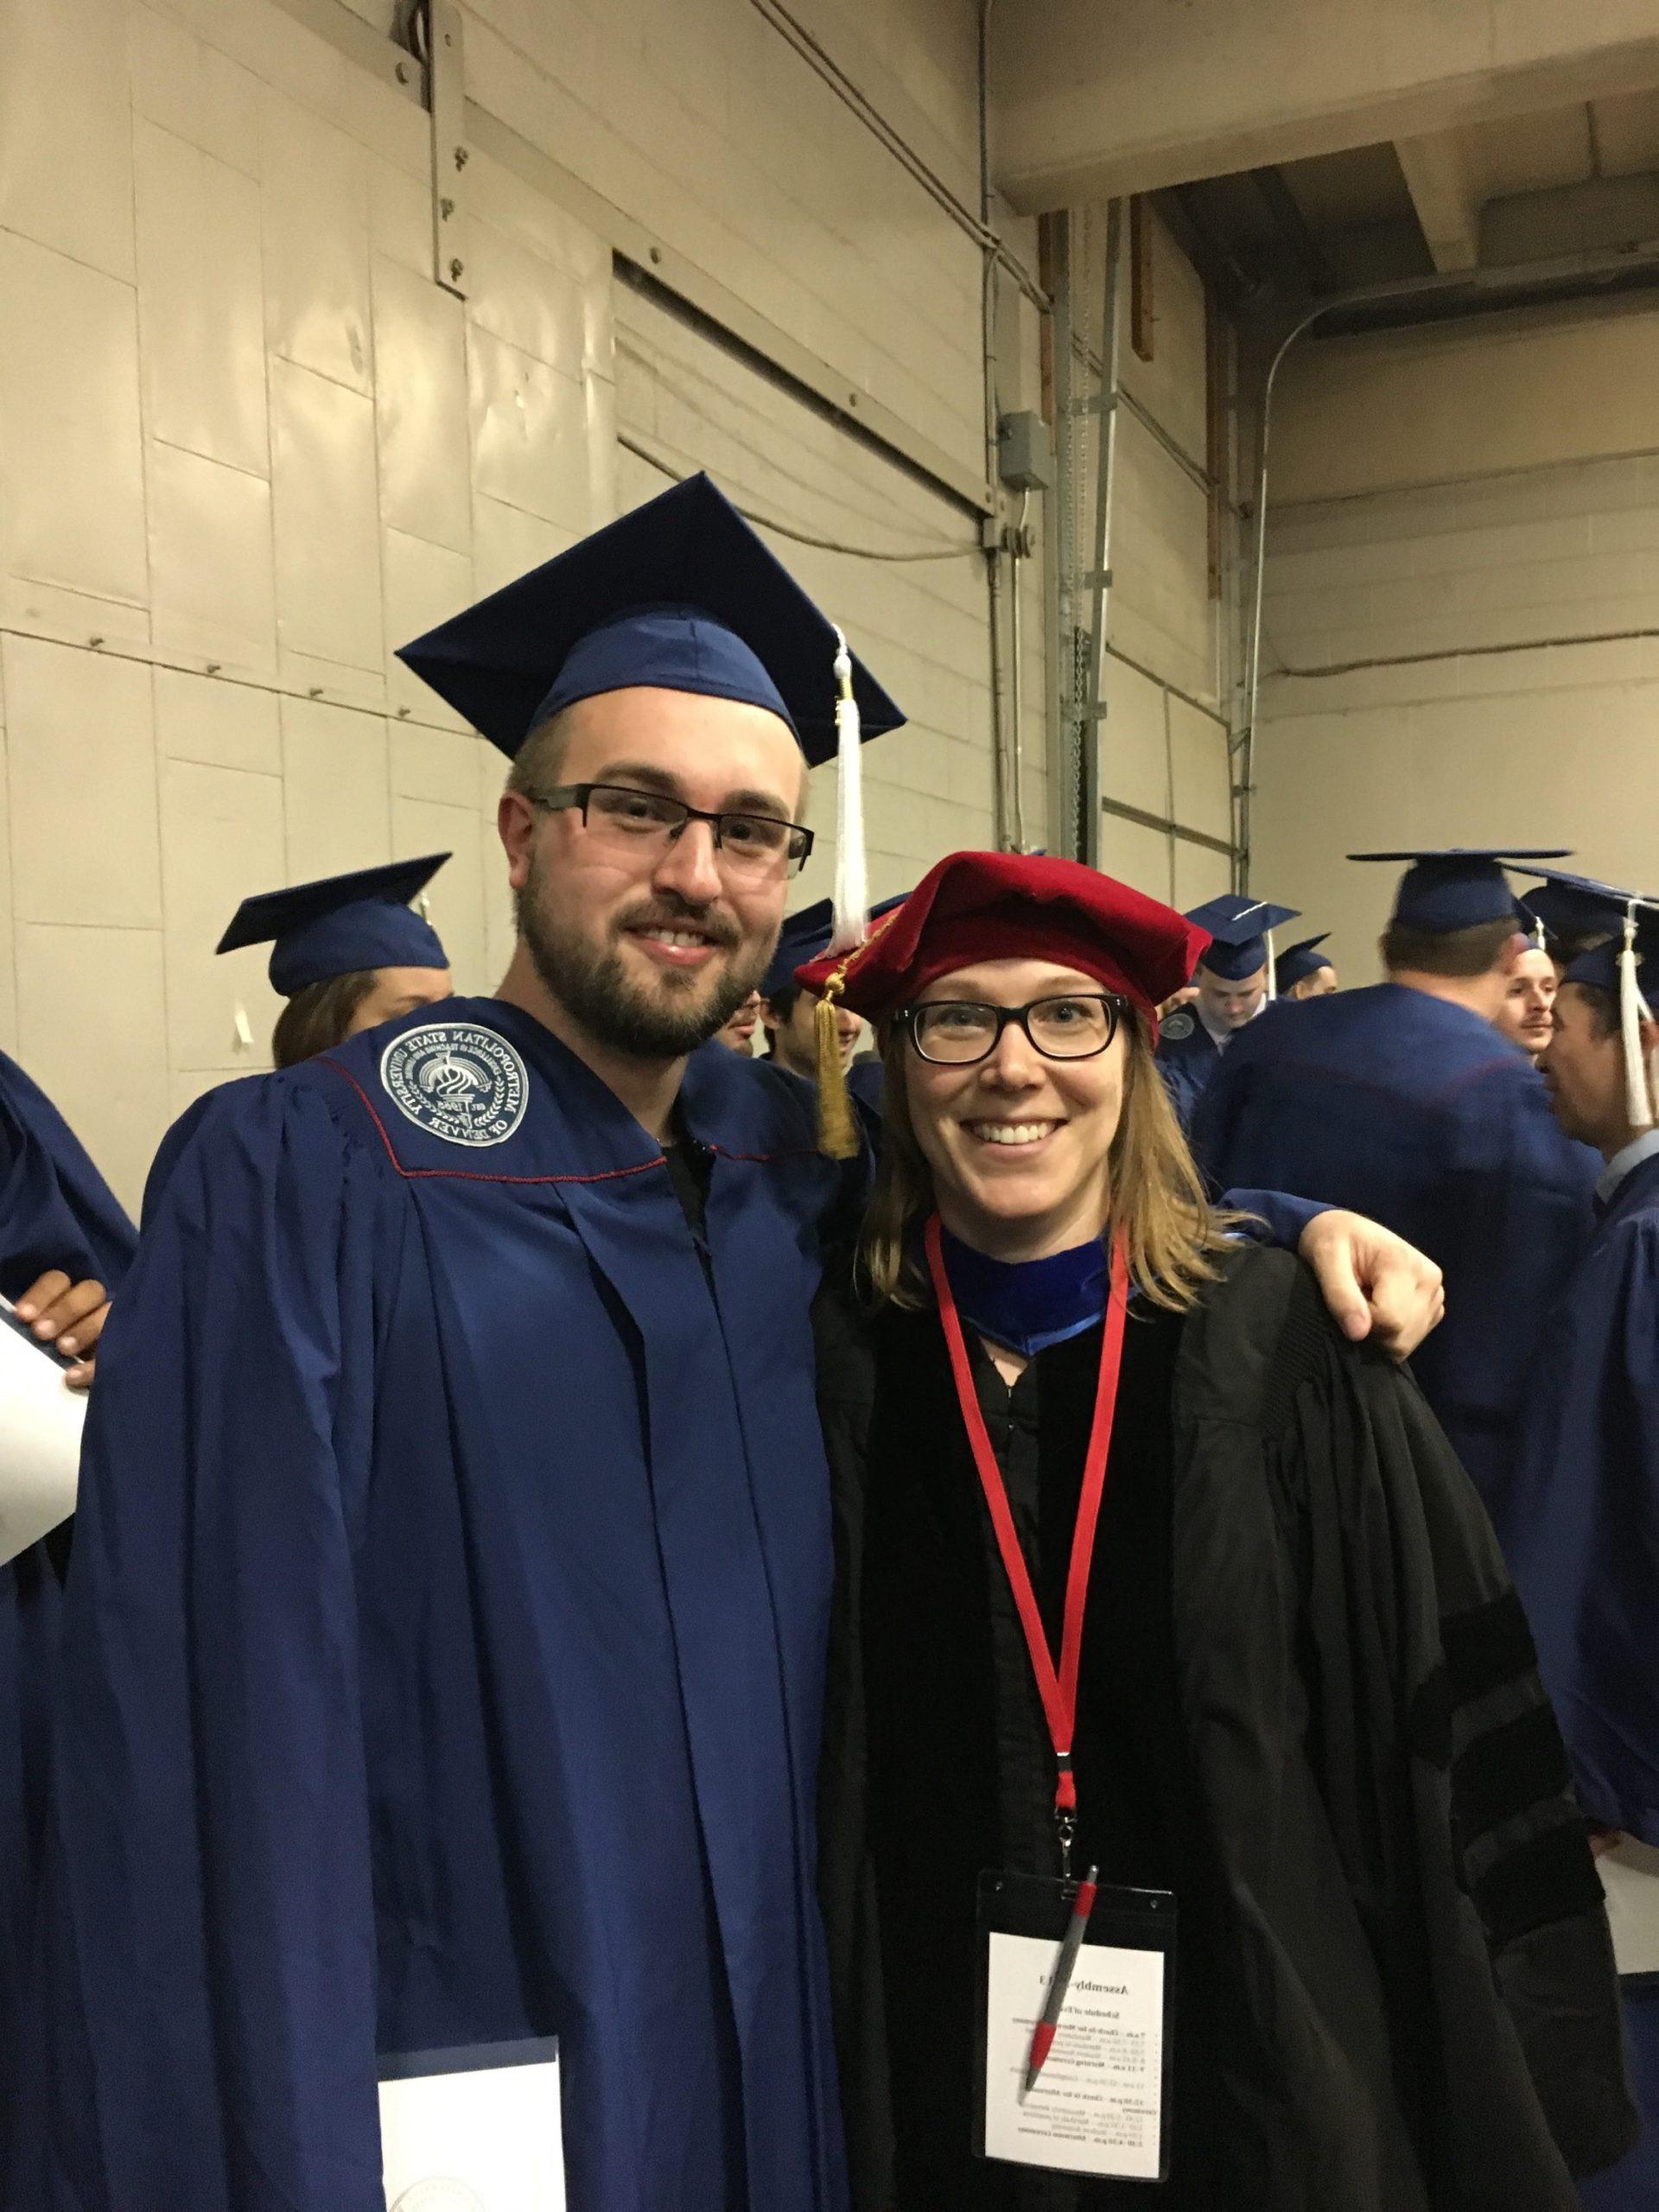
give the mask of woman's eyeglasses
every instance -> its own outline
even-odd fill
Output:
[[[709,823],[719,863],[728,874],[755,880],[796,874],[811,851],[814,834],[803,825],[760,814],[702,810],[670,796],[626,786],[583,782],[525,794],[535,805],[549,811],[580,810],[585,828],[617,849],[628,848],[645,856],[677,841],[691,820]]]
[[[990,1057],[1009,1023],[1018,1024],[1039,1054],[1054,1060],[1078,1060],[1097,1056],[1111,1045],[1128,1001],[1110,994],[1070,994],[1045,997],[1020,1007],[1006,1007],[975,1001],[937,1001],[906,1008],[899,1017],[918,1056],[932,1064],[969,1065]]]

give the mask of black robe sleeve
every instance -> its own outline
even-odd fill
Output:
[[[1396,2212],[1420,2203],[1567,2212],[1578,2202],[1569,2177],[1611,2164],[1633,2140],[1611,1955],[1599,1885],[1523,1617],[1478,1497],[1409,1377],[1382,1357],[1341,1340],[1305,1271],[1280,1253],[1253,1253],[1187,1326],[1177,1380],[1176,1592],[1185,1709],[1244,1943],[1252,2025],[1277,2021],[1266,2074],[1239,2084],[1242,2106],[1260,2118],[1267,2202],[1300,2202],[1281,2172],[1291,2142],[1314,2139],[1334,2094],[1339,2108],[1323,2147],[1336,2201]]]
[[[820,1885],[829,1950],[831,1993],[848,2153],[850,2201],[855,2207],[886,2206],[891,2200],[893,2163],[878,1910],[867,1842],[869,1775],[862,1675],[861,1616],[864,1501],[875,1369],[862,1317],[852,1290],[851,1244],[831,1254],[813,1314],[818,1366],[819,1408],[831,1475],[836,1573],[826,1679],[823,1749],[820,1776]]]

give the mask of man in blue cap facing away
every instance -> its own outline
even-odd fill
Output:
[[[1160,1025],[1157,1058],[1182,1128],[1188,1130],[1199,1099],[1237,1035],[1262,1013],[1272,996],[1270,931],[1297,917],[1297,911],[1234,894],[1226,894],[1191,911],[1186,918],[1211,933],[1211,942],[1193,973],[1196,995],[1190,1004],[1167,1015]]]
[[[1659,1046],[1659,909],[1630,899],[1631,957],[1624,957],[1624,929],[1567,966],[1541,1068],[1557,1118],[1568,1135],[1594,1147],[1605,1165],[1595,1189],[1593,1235],[1578,1265],[1547,1312],[1524,1406],[1518,1461],[1494,1516],[1537,1641],[1540,1667],[1562,1726],[1580,1798],[1599,1842],[1630,2032],[1633,2082],[1648,2126],[1644,2140],[1621,2165],[1581,2186],[1590,2212],[1646,2212],[1659,2202],[1659,1138],[1654,1070]]]
[[[546,2037],[556,2037],[569,2212],[839,2212],[846,2190],[815,1872],[816,1780],[833,1547],[809,1316],[823,1243],[861,1205],[868,1160],[823,1156],[810,1088],[709,1042],[765,976],[811,830],[802,823],[808,764],[901,719],[823,616],[707,480],[694,479],[405,648],[404,658],[512,760],[498,818],[517,907],[518,945],[499,993],[417,1010],[281,1072],[225,1086],[176,1132],[93,1402],[64,1648],[36,2089],[11,2212],[384,2212],[379,2085],[440,2074],[491,2102],[490,2142],[524,2145],[521,2201],[553,2204],[561,2132],[545,2088]],[[1338,1230],[1324,1249],[1352,1333],[1395,1302],[1414,1338],[1429,1301],[1420,1262]],[[461,2201],[467,2141],[425,2171]]]
[[[1493,1028],[1516,958],[1526,944],[1498,852],[1463,850],[1350,855],[1357,861],[1409,861],[1382,946],[1388,982],[1307,1001],[1292,1017],[1255,1024],[1235,1043],[1194,1117],[1194,1149],[1209,1174],[1226,1185],[1266,1185],[1355,1208],[1384,1222],[1436,1259],[1446,1274],[1446,1319],[1414,1363],[1427,1397],[1489,1503],[1513,1461],[1518,1405],[1542,1310],[1566,1277],[1589,1234],[1589,1158],[1556,1128],[1538,1073]],[[1515,863],[1558,855],[1510,854]]]

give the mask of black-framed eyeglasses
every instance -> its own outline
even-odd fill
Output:
[[[938,1000],[905,1009],[899,1017],[918,1054],[931,1064],[970,1065],[986,1059],[995,1051],[1008,1024],[1018,1024],[1039,1054],[1054,1060],[1080,1060],[1097,1056],[1111,1045],[1129,1002],[1116,995],[1071,993],[1044,997],[1015,1007],[974,1001]]]
[[[533,804],[549,811],[580,810],[584,827],[617,845],[633,844],[645,850],[675,842],[692,820],[709,823],[717,855],[731,873],[757,877],[797,872],[812,850],[815,835],[805,826],[766,815],[700,810],[669,795],[620,785],[580,783],[525,793]]]

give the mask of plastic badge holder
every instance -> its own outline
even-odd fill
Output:
[[[978,1997],[974,2148],[976,2154],[1046,2171],[1156,2183],[1168,2179],[1173,2115],[1173,1997],[1177,1910],[1173,1892],[1100,1886],[1052,2051],[1030,2093],[1022,2088],[1031,2037],[1079,1884],[988,1870],[978,1881]],[[992,2026],[992,1998],[1006,1999],[1012,1990],[1015,2001],[999,2004],[997,2027]]]

